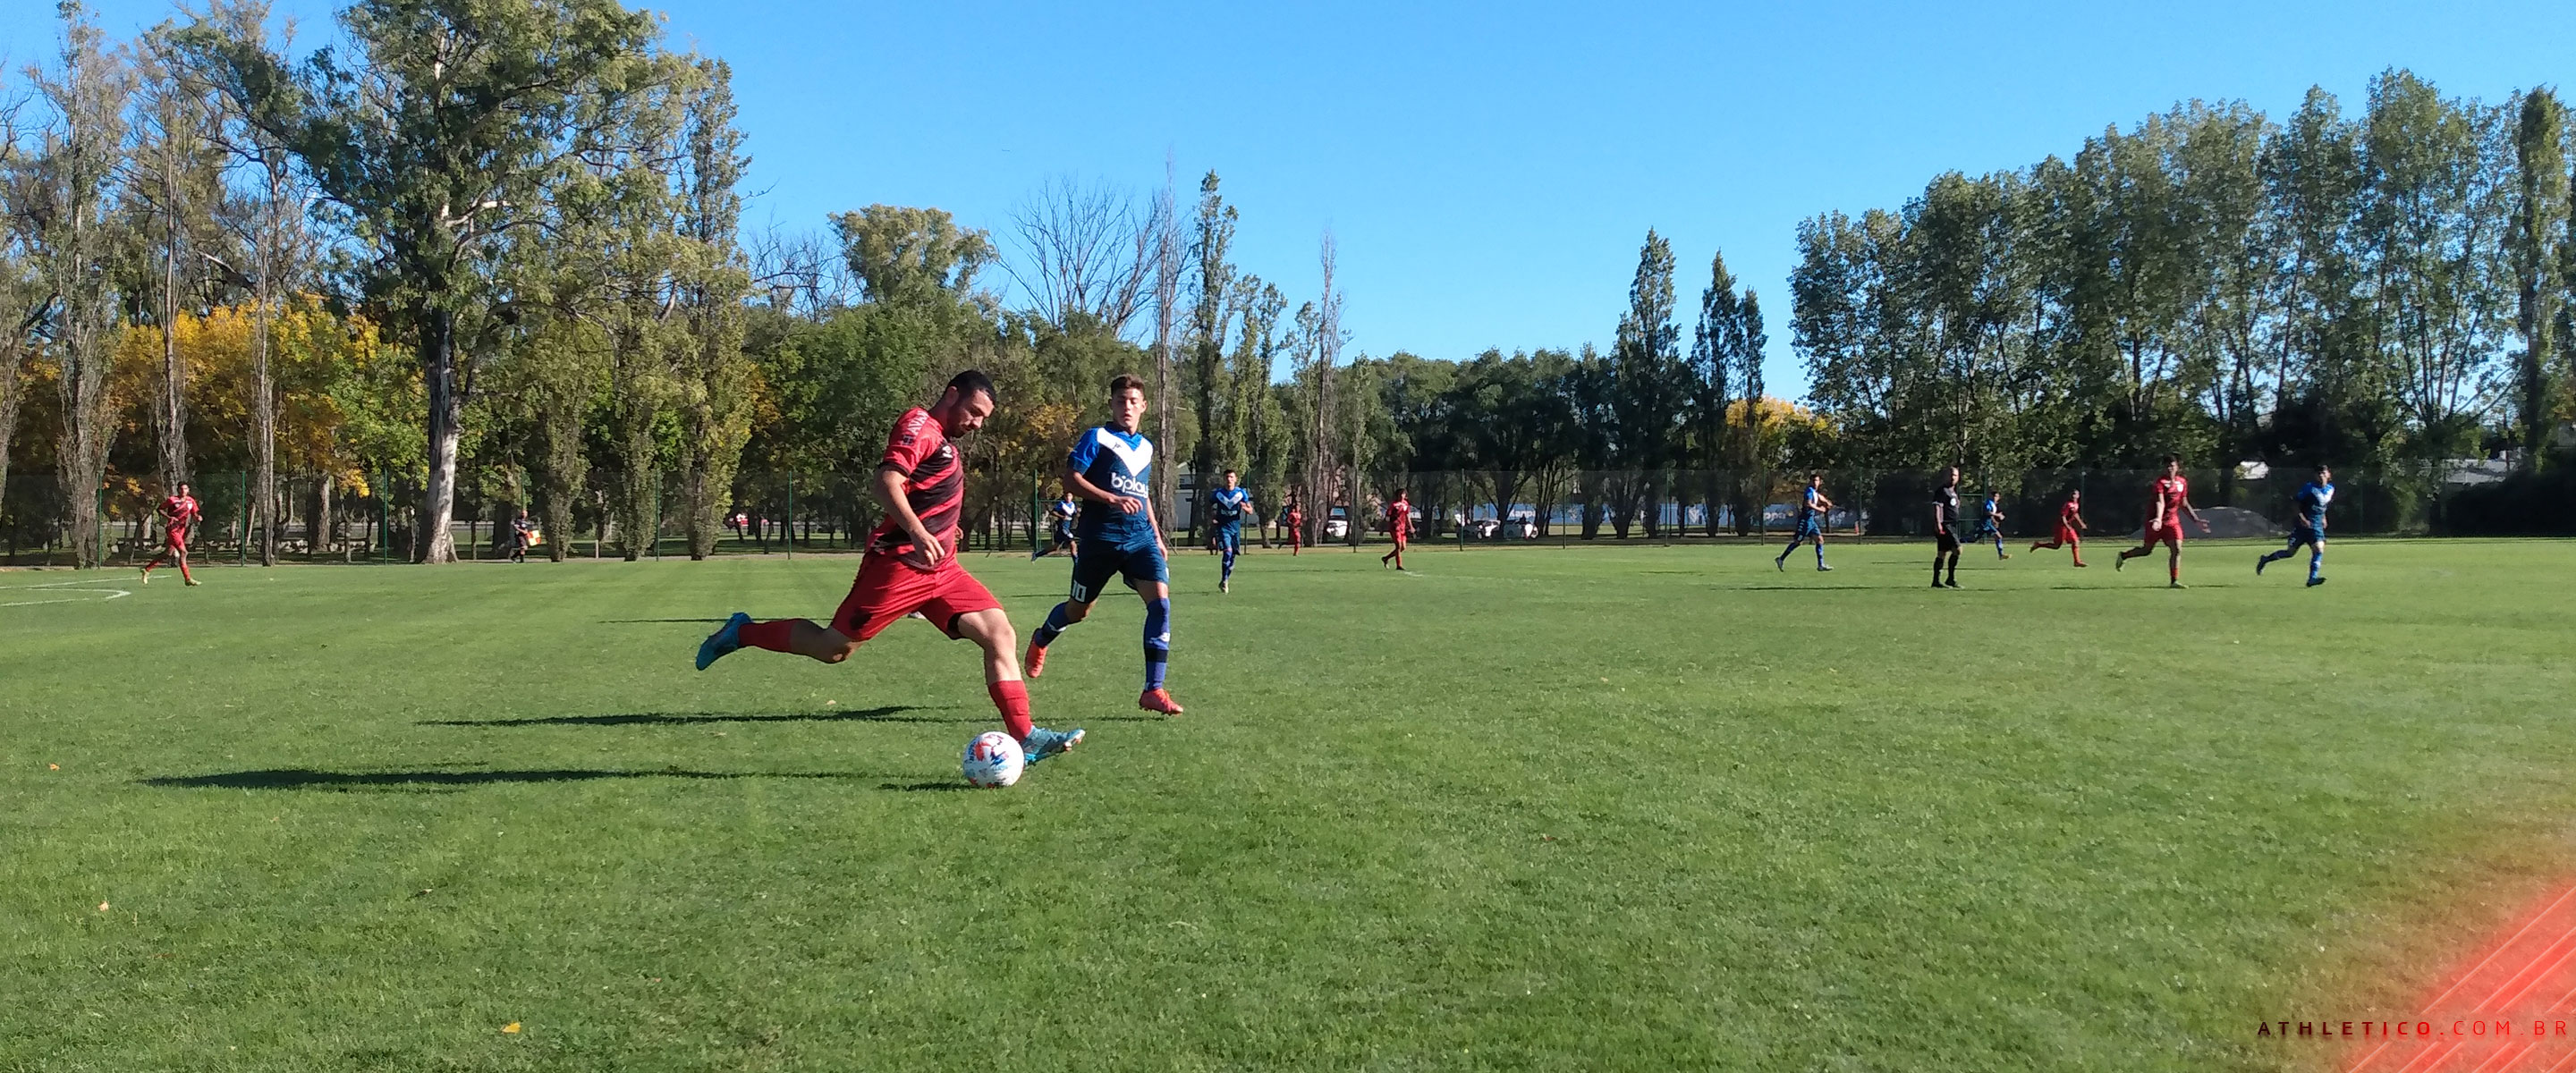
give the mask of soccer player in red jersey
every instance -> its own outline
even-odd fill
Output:
[[[190,573],[187,552],[187,541],[190,530],[202,513],[199,502],[192,497],[189,483],[179,482],[174,493],[166,498],[156,507],[165,525],[165,548],[142,567],[141,582],[148,585],[150,572],[166,560],[175,562],[187,586],[198,585]]]
[[[1411,506],[1405,489],[1398,489],[1393,502],[1387,506],[1387,519],[1394,546],[1392,551],[1381,558],[1382,565],[1391,562],[1399,572],[1405,569],[1402,556],[1409,540],[1411,529]]]
[[[2162,542],[2169,550],[2169,587],[2178,589],[2186,587],[2179,581],[2179,562],[2183,539],[2182,518],[2186,515],[2206,533],[2209,528],[2190,503],[2187,480],[2182,476],[2178,456],[2168,455],[2164,457],[2164,473],[2152,483],[2150,508],[2141,546],[2120,552],[2115,563],[2115,570],[2121,569],[2130,558],[2151,555],[2158,544]]]
[[[2062,547],[2072,550],[2075,566],[2084,567],[2088,565],[2081,558],[2080,531],[2085,526],[2080,516],[2081,490],[2072,490],[2062,506],[2054,538],[2046,543],[2034,542],[2030,550],[2054,550]]]
[[[1283,525],[1286,530],[1288,543],[1293,557],[1297,555],[1302,545],[1302,528],[1304,520],[1304,513],[1295,492],[1290,491],[1282,517]]]
[[[948,437],[978,429],[995,409],[994,385],[981,371],[969,370],[953,378],[933,406],[909,410],[898,419],[876,473],[876,486],[887,515],[871,536],[851,590],[827,626],[800,619],[755,622],[740,612],[702,643],[696,662],[699,670],[743,646],[801,655],[825,663],[838,663],[888,625],[917,612],[952,638],[973,640],[983,651],[989,694],[1031,764],[1066,751],[1082,741],[1084,730],[1064,732],[1035,727],[1016,651],[1016,636],[999,602],[955,558],[965,479],[962,457]]]

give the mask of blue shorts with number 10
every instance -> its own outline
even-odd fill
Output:
[[[1069,597],[1073,603],[1088,604],[1097,600],[1105,583],[1115,576],[1123,576],[1131,588],[1139,588],[1147,582],[1169,583],[1168,570],[1161,546],[1148,537],[1136,542],[1115,545],[1105,538],[1086,541],[1078,546],[1073,566]]]

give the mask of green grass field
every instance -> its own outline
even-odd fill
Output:
[[[2331,1053],[2254,1037],[2259,1021],[2403,1015],[2436,972],[2576,863],[2576,543],[2349,541],[2334,548],[2326,588],[2302,590],[2303,560],[2257,580],[2250,545],[2194,544],[2184,593],[2164,590],[2162,572],[1968,551],[1961,592],[1928,591],[1925,545],[1836,546],[1834,573],[1780,572],[1754,547],[1418,550],[1412,577],[1346,552],[1253,554],[1221,598],[1211,557],[1176,561],[1174,692],[1191,712],[1169,722],[1135,712],[1139,609],[1117,599],[1059,643],[1034,695],[1042,724],[1087,726],[1085,747],[1001,792],[963,788],[958,750],[994,721],[970,648],[904,622],[837,668],[754,650],[695,673],[693,646],[723,613],[828,616],[855,559],[206,570],[204,588],[61,571],[0,573],[0,676],[0,1063],[14,1070],[1528,1069],[2221,1070],[2317,1067]],[[1026,634],[1064,588],[1066,561],[970,557]]]

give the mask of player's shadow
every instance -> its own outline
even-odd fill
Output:
[[[991,717],[943,716],[911,716],[898,714],[918,710],[912,706],[893,705],[866,709],[831,709],[809,712],[773,713],[634,713],[479,720],[421,720],[415,725],[469,727],[673,725],[724,723],[830,722],[959,723],[990,722]]]
[[[367,790],[422,791],[506,784],[577,782],[607,779],[656,778],[699,780],[725,780],[749,778],[822,779],[863,779],[883,776],[841,773],[713,772],[668,768],[636,770],[602,769],[473,770],[427,770],[351,772],[305,769],[266,769],[191,776],[165,776],[138,780],[142,785],[170,788],[210,788],[256,790],[320,790],[345,792]]]
[[[601,620],[602,624],[657,624],[680,623],[710,623],[721,624],[730,620],[726,618],[663,618],[656,619]]]
[[[1768,585],[1748,585],[1735,587],[1736,591],[1797,591],[1840,590],[1853,591],[1890,589],[1892,586],[1877,584],[1772,584]],[[1928,584],[1922,587],[1929,588]]]
[[[880,785],[878,789],[902,792],[945,792],[978,789],[970,784],[957,781],[924,781],[909,783],[886,782]]]

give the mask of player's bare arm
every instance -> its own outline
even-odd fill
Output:
[[[926,528],[910,505],[906,492],[909,476],[893,466],[882,466],[877,472],[875,490],[879,501],[912,538],[928,562],[935,565],[945,556],[945,550]]]

